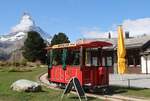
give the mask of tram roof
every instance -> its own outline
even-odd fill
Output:
[[[112,44],[108,42],[102,41],[82,41],[84,42],[72,43],[67,43],[59,44],[51,46],[46,47],[47,50],[53,49],[57,49],[68,48],[80,48],[82,46],[85,48],[95,48],[108,46],[112,46]]]

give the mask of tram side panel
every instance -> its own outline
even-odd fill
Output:
[[[107,67],[99,67],[98,70],[98,75],[99,81],[99,85],[106,86],[104,85],[109,85],[109,73],[107,69]]]
[[[98,67],[100,68],[92,67],[83,67],[81,71],[81,68],[78,66],[67,66],[65,70],[61,68],[63,67],[60,65],[58,66],[53,66],[51,70],[50,68],[49,75],[50,73],[50,79],[48,79],[52,82],[61,83],[67,84],[69,80],[73,77],[77,77],[79,80],[81,84],[81,85],[96,86],[104,86],[109,84],[109,74],[106,68],[104,67]]]
[[[77,77],[79,80],[82,86],[83,82],[82,81],[82,74],[79,66],[66,66],[66,69],[62,69],[62,66],[60,65],[58,66],[53,66],[52,70],[51,68],[49,72],[50,75],[50,79],[48,79],[52,82],[58,83],[62,83],[67,84],[72,77]]]
[[[83,79],[84,84],[88,86],[94,86],[98,85],[99,82],[98,77],[98,68],[94,67],[90,66],[92,67],[85,67],[82,69]]]
[[[79,80],[82,86],[83,82],[82,84],[82,74],[80,68],[80,66],[69,66],[69,64],[66,68],[65,73],[65,81],[67,84],[69,80],[73,77],[77,77]]]
[[[82,69],[82,77],[83,81],[82,79],[84,85],[95,87],[96,86],[105,86],[109,84],[109,75],[105,67],[98,67],[100,68],[94,67],[85,67],[83,68]]]
[[[59,66],[53,66],[51,70],[50,68],[50,81],[53,82],[61,83],[65,83],[64,77],[65,79],[64,75],[65,77],[65,70],[63,70],[61,65],[57,65]]]

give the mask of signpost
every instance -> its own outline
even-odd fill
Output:
[[[72,89],[74,87],[76,91],[80,101],[83,101],[80,99],[84,97],[86,101],[87,101],[87,98],[83,89],[79,81],[76,77],[72,77],[74,78],[71,78],[71,81],[70,79],[62,95],[61,100],[62,100],[64,95],[70,93],[70,92]]]

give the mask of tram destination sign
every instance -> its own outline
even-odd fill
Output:
[[[65,44],[61,44],[53,45],[52,47],[53,49],[58,48],[64,48],[71,47],[75,47],[77,45],[74,43],[63,43]]]

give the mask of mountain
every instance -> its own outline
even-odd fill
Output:
[[[8,34],[0,36],[0,56],[4,56],[3,55],[3,54],[7,54],[7,55],[12,53],[14,51],[21,48],[24,44],[24,42],[27,37],[27,33],[30,31],[35,31],[39,33],[43,38],[46,41],[44,42],[50,43],[52,37],[44,31],[38,26],[36,25],[34,21],[28,13],[24,13],[22,17],[21,18],[20,22],[16,26],[12,27],[11,31]],[[1,57],[0,58],[1,61]]]
[[[51,40],[51,36],[44,31],[38,26],[37,27],[34,21],[28,13],[24,13],[19,23],[20,24],[15,25],[17,26],[12,27],[11,32],[10,30],[9,34],[1,36],[0,37],[0,42],[8,42],[8,41],[10,42],[20,40],[26,37],[27,36],[27,32],[31,31],[35,31],[39,33],[40,33],[40,34],[46,41],[50,42]]]

